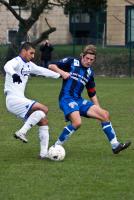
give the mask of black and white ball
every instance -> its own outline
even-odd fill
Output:
[[[65,148],[64,150],[63,146],[59,145],[54,145],[50,147],[48,151],[48,155],[49,159],[56,161],[62,161],[65,157],[66,153],[65,152]]]

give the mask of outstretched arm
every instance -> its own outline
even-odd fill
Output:
[[[68,79],[70,77],[70,73],[64,71],[60,69],[57,65],[53,64],[51,64],[47,67],[50,69],[55,72],[60,74],[63,79]]]
[[[60,74],[53,71],[49,69],[38,66],[36,64],[32,63],[31,68],[31,73],[38,75],[45,76],[45,77],[58,78],[60,77]]]

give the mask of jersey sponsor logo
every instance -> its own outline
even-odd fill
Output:
[[[29,104],[25,106],[27,110],[29,108]]]
[[[71,78],[76,80],[79,81],[84,85],[88,82],[88,79],[85,77],[77,73],[71,72],[70,75],[71,73]]]
[[[78,105],[76,102],[72,102],[68,104],[70,106],[68,107],[74,108],[75,106],[79,106]]]
[[[90,68],[88,68],[87,71],[87,77],[89,77],[90,76],[92,72]]]
[[[74,66],[80,66],[80,64],[79,60],[74,59]]]
[[[85,105],[86,105],[88,101],[87,100],[83,100],[82,104]]]
[[[24,76],[29,76],[30,74],[30,70],[29,66],[25,67],[24,65],[21,70],[21,74]]]
[[[66,58],[62,59],[62,62],[65,63],[68,59],[69,58]]]

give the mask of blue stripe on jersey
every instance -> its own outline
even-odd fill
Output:
[[[80,62],[80,60],[72,58],[66,58],[54,63],[58,65],[58,67],[65,71],[68,71],[70,73],[71,77],[69,79],[63,80],[63,83],[62,88],[60,93],[60,97],[64,95],[69,96],[71,95],[73,97],[78,98],[80,97],[83,90],[86,85],[90,79],[93,75],[93,72],[91,68],[90,67],[88,68],[82,66]]]
[[[83,93],[82,92],[86,84],[86,82],[84,82],[84,78],[87,77],[87,72],[86,68],[80,68],[80,73],[83,78],[81,80],[79,77],[79,81],[80,85],[79,83],[78,88],[79,93]],[[80,82],[83,81],[82,83]],[[88,81],[88,80],[87,79],[87,81]]]
[[[76,80],[77,78],[79,79],[79,78],[74,76],[74,78],[76,78],[76,79],[74,79],[72,78],[71,85],[70,85],[70,94],[72,96],[72,95],[75,96],[75,94],[77,90],[77,87],[78,87],[78,81]],[[79,74],[80,68],[77,67],[77,68],[74,68],[74,70],[71,71],[72,74],[74,73],[74,74]],[[73,75],[70,76],[73,77]],[[73,68],[73,67],[72,67]]]

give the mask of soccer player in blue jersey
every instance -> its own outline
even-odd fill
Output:
[[[94,73],[92,67],[91,67],[96,58],[96,47],[93,45],[87,45],[81,54],[79,59],[73,58],[71,57],[65,58],[49,65],[49,69],[53,70],[61,75],[63,79],[63,83],[61,91],[59,97],[59,104],[61,109],[64,113],[66,120],[71,122],[64,128],[55,144],[56,145],[63,145],[66,140],[80,127],[82,122],[81,120],[81,116],[100,120],[102,129],[109,141],[111,145],[113,153],[117,154],[121,151],[129,147],[131,143],[130,140],[124,143],[120,143],[117,138],[115,131],[110,121],[109,112],[101,107],[98,100],[96,93],[94,77]],[[81,96],[82,92],[85,87],[86,87],[88,95],[90,100],[85,99]]]

